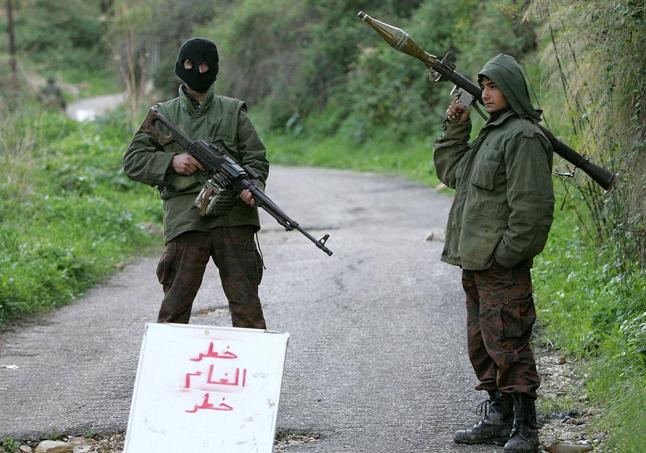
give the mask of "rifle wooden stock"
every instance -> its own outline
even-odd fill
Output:
[[[360,10],[358,16],[380,34],[389,45],[395,49],[419,60],[438,75],[435,81],[448,80],[473,95],[476,101],[483,105],[482,92],[479,86],[455,71],[455,67],[446,56],[441,60],[424,50],[403,30],[375,19]],[[591,162],[585,157],[575,151],[566,144],[557,139],[549,130],[539,125],[551,144],[555,153],[582,170],[587,174],[606,191],[610,191],[616,183],[617,173],[610,171]]]

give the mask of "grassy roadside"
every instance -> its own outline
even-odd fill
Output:
[[[646,418],[642,415],[646,403],[646,272],[637,266],[622,267],[618,256],[611,246],[601,249],[585,241],[571,207],[562,210],[555,212],[555,220],[546,249],[537,259],[533,273],[540,320],[547,338],[569,356],[578,361],[581,375],[587,375],[586,388],[591,402],[603,411],[595,427],[609,432],[608,448],[612,451],[640,452],[646,444]]]
[[[407,142],[400,143],[386,137],[376,138],[362,144],[357,144],[348,139],[337,136],[322,138],[295,138],[287,135],[265,134],[263,138],[268,150],[269,158],[272,164],[313,166],[369,172],[377,172],[402,176],[427,185],[434,186],[439,183],[432,162],[432,137],[425,139],[416,138]]]
[[[119,115],[115,114],[98,123],[76,123],[59,113],[25,110],[7,116],[0,129],[0,181],[0,196],[4,202],[0,205],[0,249],[4,251],[0,257],[0,326],[64,304],[112,272],[114,267],[138,251],[161,240],[150,231],[157,231],[161,213],[159,202],[153,190],[129,181],[121,171],[121,160],[124,148],[130,137],[125,126],[118,121]]]

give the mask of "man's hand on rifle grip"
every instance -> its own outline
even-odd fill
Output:
[[[252,207],[256,206],[255,205],[255,201],[250,190],[248,189],[244,189],[240,194],[240,199],[248,205]]]
[[[446,110],[447,118],[450,123],[458,123],[458,124],[467,122],[469,118],[469,108],[461,103],[455,100],[453,100]]]
[[[172,164],[173,170],[177,173],[181,175],[188,176],[198,171],[202,171],[204,170],[201,164],[191,155],[186,153],[175,155],[172,160]]]

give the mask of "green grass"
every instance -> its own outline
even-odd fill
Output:
[[[609,431],[608,447],[611,451],[640,452],[646,443],[646,420],[643,409],[646,405],[646,274],[642,268],[628,264],[609,244],[601,248],[585,241],[571,207],[555,213],[555,220],[546,249],[537,259],[533,273],[540,319],[545,328],[544,335],[569,355],[579,358],[583,372],[588,375],[586,386],[592,403],[602,408],[602,415],[593,428]]]
[[[548,414],[561,413],[565,414],[574,410],[582,404],[580,402],[569,396],[556,396],[547,398],[543,396],[537,399],[537,409],[540,414]]]
[[[0,453],[13,453],[19,449],[19,445],[14,439],[9,437],[5,437],[2,442],[0,446]]]
[[[118,77],[112,69],[104,69],[98,68],[91,72],[74,70],[73,68],[66,68],[61,71],[61,77],[65,82],[79,86],[80,91],[79,94],[79,99],[83,99],[96,96],[118,93],[125,91]]]
[[[161,223],[161,206],[154,190],[127,180],[121,168],[121,158],[131,135],[123,124],[113,119],[98,123],[77,124],[59,114],[30,111],[15,114],[6,121],[0,132],[0,159],[2,163],[0,192],[3,202],[0,208],[0,282],[0,326],[63,305],[111,273],[116,264],[162,239],[149,233],[150,225]]]
[[[411,140],[406,142],[395,142],[386,138],[376,138],[362,144],[355,143],[351,140],[336,136],[325,138],[296,138],[286,135],[267,134],[264,138],[268,151],[268,156],[272,164],[312,166],[368,172],[377,172],[403,176],[426,185],[436,185],[440,182],[436,177],[432,162],[432,138]]]

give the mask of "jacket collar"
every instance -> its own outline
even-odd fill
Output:
[[[517,116],[515,112],[511,108],[500,114],[492,116],[485,124],[483,128],[493,127],[501,125],[504,122],[509,118],[513,116]]]
[[[182,108],[192,116],[201,114],[206,111],[207,111],[212,103],[214,95],[213,90],[213,84],[209,89],[206,94],[203,104],[200,104],[186,93],[184,89],[184,84],[180,84],[179,91],[180,104]]]

